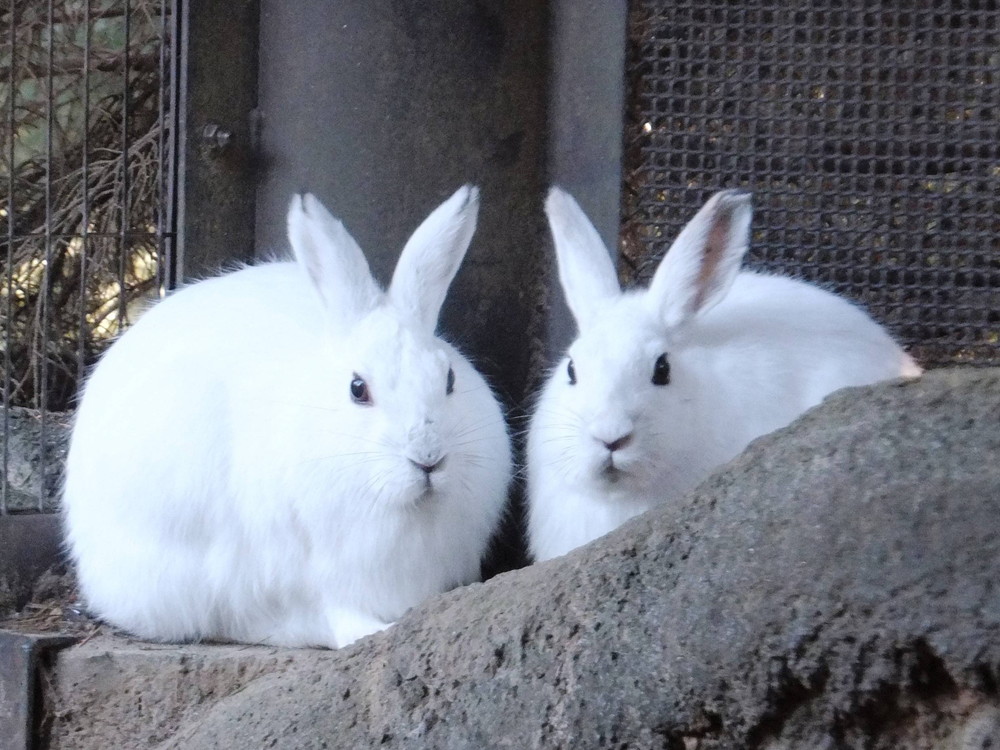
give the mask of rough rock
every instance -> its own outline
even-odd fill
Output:
[[[75,584],[62,550],[63,536],[58,516],[54,514],[27,513],[15,515],[0,515],[0,630],[11,626],[8,618],[24,616],[30,617],[54,603],[59,607],[68,601]]]
[[[28,511],[53,511],[57,508],[69,438],[71,423],[71,415],[61,412],[46,412],[44,422],[41,413],[35,410],[18,407],[9,407],[8,430],[3,432],[4,425],[0,420],[0,450],[6,449],[6,472],[0,471],[0,483],[6,484],[8,508],[11,512]]]
[[[4,493],[0,501],[0,621],[22,607],[30,599],[36,579],[46,571],[57,557],[61,544],[61,535],[56,517],[50,514],[58,508],[71,425],[71,415],[61,412],[42,412],[20,407],[11,407],[5,411],[0,405],[0,492]]]
[[[60,653],[48,677],[50,747],[261,748],[664,748],[668,750],[833,748],[982,750],[1000,745],[1000,370],[936,371],[915,382],[841,391],[784,431],[765,437],[682,501],[660,509],[567,556],[439,596],[411,612],[393,628],[339,652],[273,650],[254,647],[148,646],[104,636]]]

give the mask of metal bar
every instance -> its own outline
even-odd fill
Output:
[[[37,405],[40,411],[40,431],[39,435],[41,463],[37,508],[39,512],[43,511],[46,495],[47,457],[48,420],[49,340],[52,256],[53,258],[51,229],[53,180],[52,175],[54,108],[54,0],[48,0],[47,86],[46,133],[45,230],[45,265],[42,277],[42,291],[40,296],[41,312],[41,358],[39,378],[35,385]]]
[[[164,150],[166,143],[165,133],[166,129],[165,113],[166,99],[164,88],[166,84],[166,38],[167,32],[166,5],[165,0],[161,0],[160,5],[158,115],[159,129],[157,163],[157,197],[155,209],[157,245],[156,270],[156,283],[158,295],[162,295],[164,291],[164,250],[165,246],[164,229],[165,213],[164,196]]]
[[[177,68],[180,58],[178,26],[179,11],[175,0],[160,0],[160,98],[159,102],[160,146],[158,167],[159,171],[159,193],[157,205],[157,228],[159,253],[157,268],[159,293],[161,297],[175,285],[175,260],[174,245],[176,237],[175,217],[176,213],[175,196],[176,165],[178,152],[178,123]]]
[[[129,151],[130,144],[129,117],[129,104],[130,88],[129,84],[130,58],[131,6],[130,0],[125,1],[123,20],[124,26],[123,81],[122,130],[122,192],[119,275],[119,300],[118,327],[120,332],[127,323],[126,286],[126,259],[129,245],[128,238],[130,217]]]
[[[86,353],[85,344],[87,337],[87,266],[89,245],[90,199],[89,183],[90,127],[90,79],[91,9],[90,0],[86,0],[84,11],[84,21],[85,27],[83,61],[83,133],[81,230],[80,312],[78,334],[77,361],[77,378],[78,390],[82,385],[85,375],[85,361]]]
[[[169,121],[170,134],[169,143],[171,151],[167,166],[165,206],[169,231],[169,240],[167,246],[167,255],[165,288],[169,290],[175,287],[177,282],[177,238],[178,194],[177,177],[180,173],[179,164],[181,157],[180,116],[181,109],[180,104],[181,73],[179,67],[182,63],[183,57],[181,49],[182,41],[180,0],[170,0],[170,17],[169,30],[170,58],[168,87],[169,107],[169,119],[161,124],[165,127]]]
[[[9,499],[8,474],[10,457],[9,450],[11,386],[11,323],[13,312],[13,248],[15,233],[15,220],[16,210],[14,198],[15,186],[15,102],[16,98],[15,73],[17,13],[15,0],[10,1],[10,22],[9,33],[10,55],[9,85],[10,97],[8,112],[8,131],[10,135],[8,146],[9,172],[8,179],[6,277],[6,297],[4,330],[5,342],[4,351],[3,410],[2,483],[0,483],[0,516],[7,514]]]

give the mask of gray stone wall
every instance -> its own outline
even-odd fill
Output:
[[[6,446],[6,471],[0,471],[0,481],[7,485],[7,507],[9,512],[51,512],[57,509],[68,442],[71,419],[71,414],[60,412],[46,413],[44,429],[39,411],[17,407],[9,407],[8,430],[4,433],[0,421],[0,451]]]

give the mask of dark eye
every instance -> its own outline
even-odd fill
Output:
[[[570,384],[575,386],[576,382],[576,374],[574,364],[572,359],[570,359],[567,366],[567,372]]]
[[[370,405],[372,402],[369,390],[365,381],[355,373],[350,385],[350,391],[352,399],[355,403],[362,405]]]
[[[659,356],[655,362],[652,382],[654,385],[661,386],[667,385],[670,381],[670,367],[665,353]]]
[[[453,370],[450,366],[447,375],[446,392],[447,396],[453,393],[455,382],[455,375]]]

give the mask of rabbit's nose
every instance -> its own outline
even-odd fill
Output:
[[[599,415],[590,425],[590,436],[612,453],[628,446],[633,440],[635,426],[633,421],[624,414],[610,412]]]
[[[445,460],[445,456],[441,456],[437,458],[425,461],[418,461],[411,458],[410,461],[414,466],[422,471],[428,476],[439,469],[443,467]]]
[[[621,449],[627,446],[632,442],[633,435],[631,432],[624,434],[609,442],[601,439],[602,444],[612,453]]]

